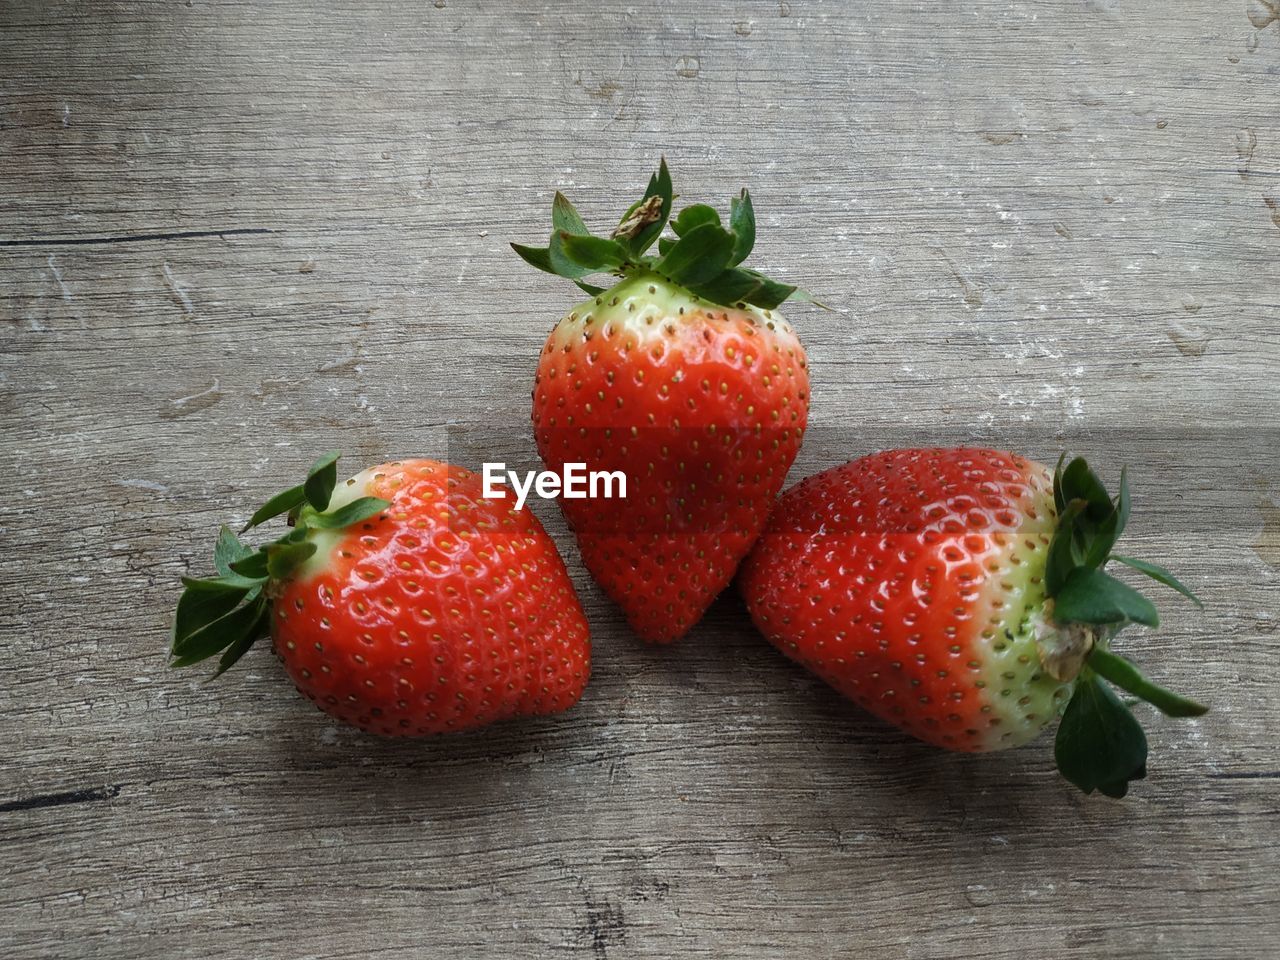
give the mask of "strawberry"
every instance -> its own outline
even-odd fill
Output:
[[[324,711],[364,730],[391,736],[410,736],[468,729],[518,715],[556,713],[578,701],[591,671],[588,626],[556,547],[532,514],[482,497],[480,477],[464,469],[429,460],[411,460],[367,468],[336,489],[336,452],[315,463],[305,483],[275,497],[253,516],[245,530],[286,512],[294,525],[288,534],[254,552],[224,526],[215,549],[216,578],[183,581],[187,587],[178,604],[172,649],[174,666],[188,666],[220,653],[219,676],[259,638],[271,634],[277,654],[299,691]]]
[[[609,239],[592,236],[569,201],[557,192],[552,210],[553,230],[547,248],[512,247],[533,266],[572,279],[593,298],[571,309],[551,330],[534,376],[532,419],[538,450],[547,468],[560,474],[568,462],[627,476],[626,499],[560,499],[562,508],[577,537],[585,565],[644,640],[663,643],[685,635],[729,582],[761,529],[801,444],[809,407],[809,377],[804,349],[776,307],[800,291],[739,266],[755,243],[754,212],[746,190],[733,200],[727,228],[709,205],[688,205],[671,223],[675,238],[661,236],[672,208],[672,181],[664,161],[641,200],[631,206]],[[609,290],[586,284],[581,278],[597,271],[619,278]],[[656,239],[660,254],[645,255]]]
[[[1009,452],[964,448],[891,450],[868,456],[809,478],[786,492],[743,568],[740,587],[756,626],[782,651],[868,710],[924,741],[954,751],[984,752],[1023,745],[1062,713],[1055,752],[1060,771],[1082,790],[1123,797],[1130,781],[1145,776],[1147,744],[1140,725],[1109,683],[1145,700],[1170,716],[1197,716],[1207,709],[1155,685],[1110,648],[1114,636],[1129,623],[1157,626],[1157,612],[1148,600],[1104,571],[1110,559],[1128,565],[1196,600],[1166,569],[1111,552],[1129,517],[1129,492],[1122,472],[1118,497],[1112,500],[1085,460],[1077,458],[1055,472]]]

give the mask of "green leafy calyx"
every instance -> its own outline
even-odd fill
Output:
[[[318,548],[307,536],[311,530],[337,530],[376,515],[390,505],[388,500],[365,496],[329,510],[337,480],[337,464],[340,454],[335,451],[319,459],[311,468],[304,483],[276,495],[255,512],[241,533],[283,514],[288,516],[292,529],[278,539],[255,549],[245,545],[229,527],[223,526],[215,543],[213,559],[217,576],[201,579],[183,578],[185,589],[177,605],[171,648],[171,667],[186,667],[220,654],[215,679],[233,665],[255,641],[269,634],[272,584],[289,578]]]
[[[1115,554],[1113,550],[1130,517],[1130,499],[1125,472],[1121,473],[1118,495],[1114,499],[1082,457],[1065,464],[1064,456],[1054,473],[1054,500],[1059,519],[1048,550],[1045,578],[1052,619],[1066,637],[1086,633],[1088,653],[1079,662],[1074,693],[1065,711],[1056,737],[1055,756],[1062,775],[1088,794],[1096,790],[1113,797],[1124,797],[1130,782],[1146,776],[1147,740],[1129,706],[1111,688],[1116,686],[1173,717],[1189,717],[1204,714],[1208,708],[1150,682],[1131,662],[1110,650],[1110,640],[1129,623],[1158,627],[1160,617],[1150,600],[1104,570],[1110,560],[1124,564],[1173,589],[1200,605],[1200,601],[1172,573],[1153,563]]]
[[[725,306],[752,305],[769,310],[789,299],[818,302],[797,287],[772,280],[742,265],[755,243],[755,216],[747,190],[731,200],[729,224],[724,225],[717,210],[702,203],[686,207],[672,220],[673,187],[665,159],[651,178],[643,197],[630,206],[608,238],[592,235],[569,200],[557,192],[553,201],[551,234],[546,248],[511,243],[517,254],[536,268],[571,280],[589,295],[597,296],[606,290],[581,279],[595,273],[608,273],[622,278],[641,273],[655,273],[710,302]],[[647,253],[656,241],[658,254]],[[674,237],[662,235],[668,225]]]

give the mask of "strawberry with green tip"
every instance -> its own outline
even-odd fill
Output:
[[[1156,627],[1159,617],[1150,601],[1103,569],[1114,559],[1196,599],[1164,568],[1112,552],[1129,518],[1129,492],[1122,473],[1118,497],[1111,498],[1085,460],[1077,458],[1055,472],[1014,454],[980,448],[892,450],[874,454],[806,479],[784,494],[743,568],[740,587],[754,621],[770,642],[865,708],[926,742],[956,751],[983,752],[1023,745],[1061,714],[1055,753],[1061,773],[1083,790],[1118,797],[1146,773],[1147,743],[1143,730],[1113,685],[1175,717],[1197,716],[1207,709],[1152,683],[1111,647],[1114,636],[1130,623]]]
[[[709,205],[686,206],[670,223],[674,236],[661,236],[672,211],[672,182],[664,161],[641,199],[631,206],[609,238],[593,236],[569,201],[557,192],[552,211],[553,228],[547,248],[512,247],[533,266],[573,280],[593,298],[567,312],[547,338],[534,380],[532,420],[539,452],[547,468],[561,474],[566,463],[627,476],[626,499],[561,499],[561,507],[574,530],[587,568],[644,640],[668,643],[689,631],[731,579],[762,527],[802,442],[809,408],[809,376],[804,348],[776,308],[801,292],[742,266],[755,241],[754,212],[746,190],[732,202],[727,226]],[[582,280],[592,273],[613,274],[614,284],[606,289]],[[658,255],[646,253],[656,240]]]
[[[218,676],[235,663],[257,639],[271,635],[277,654],[299,691],[324,711],[364,730],[395,737],[463,730],[515,716],[555,713],[577,702],[591,672],[588,627],[565,567],[552,542],[531,512],[482,496],[481,478],[467,470],[430,460],[409,460],[372,467],[337,485],[336,452],[315,463],[305,482],[273,498],[253,516],[245,530],[285,513],[293,529],[275,541],[253,551],[224,526],[215,549],[216,578],[185,579],[172,637],[173,666],[185,667],[218,655]]]

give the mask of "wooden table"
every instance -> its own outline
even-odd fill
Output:
[[[1279,941],[1277,812],[1280,337],[1280,9],[1274,1],[660,2],[69,3],[10,0],[0,6],[0,410],[5,480],[0,559],[0,948],[12,958],[489,957],[1272,957]],[[426,742],[382,742],[336,726],[292,693],[265,644],[218,684],[166,669],[166,634],[184,570],[205,571],[213,531],[292,481],[318,451],[341,446],[351,464],[504,445],[529,455],[527,401],[536,350],[574,291],[523,266],[506,245],[545,237],[551,191],[564,188],[603,227],[634,197],[663,152],[685,197],[720,201],[749,184],[761,219],[757,261],[779,278],[804,282],[838,309],[790,308],[813,362],[813,429],[796,477],[878,446],[965,441],[1010,446],[1052,461],[1063,446],[1091,454],[1111,479],[1128,462],[1137,503],[1130,550],[1169,563],[1206,599],[1204,612],[1159,593],[1167,626],[1123,641],[1150,673],[1214,704],[1203,721],[1167,721],[1147,711],[1152,775],[1121,802],[1079,795],[1053,771],[1050,739],[1012,753],[972,759],[928,750],[858,711],[768,647],[730,596],[680,645],[644,649],[586,576],[553,505],[537,508],[564,549],[595,629],[595,675],[584,701],[566,716]]]

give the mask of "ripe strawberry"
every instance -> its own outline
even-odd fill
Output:
[[[568,575],[553,543],[532,514],[482,497],[480,477],[464,469],[429,460],[410,460],[368,468],[335,489],[337,453],[318,460],[305,483],[277,496],[254,515],[246,529],[286,512],[294,529],[255,553],[224,526],[215,549],[216,578],[184,581],[187,588],[178,605],[173,644],[174,666],[188,666],[221,652],[220,675],[259,638],[270,633],[279,656],[298,689],[324,711],[364,730],[391,736],[410,736],[468,729],[518,715],[556,713],[578,701],[591,671],[588,627]]]
[[[1207,709],[1154,685],[1109,647],[1114,634],[1131,622],[1155,627],[1159,617],[1149,601],[1102,570],[1109,559],[1124,563],[1195,599],[1170,573],[1155,565],[1111,553],[1130,513],[1124,474],[1114,502],[1082,458],[1052,474],[1043,466],[1012,454],[984,449],[907,449],[877,453],[809,478],[785,493],[742,570],[741,587],[751,615],[768,640],[860,705],[924,741],[952,750],[979,752],[1015,747],[1031,739],[1065,709],[1055,749],[1060,771],[1081,789],[1122,797],[1129,781],[1145,776],[1146,741],[1139,724],[1104,679],[1174,716],[1196,716]]]
[[[539,453],[548,469],[561,473],[566,462],[627,475],[626,499],[561,499],[561,505],[577,537],[586,567],[646,641],[669,642],[685,634],[726,586],[761,529],[801,444],[809,406],[808,364],[799,340],[774,308],[800,291],[738,266],[754,246],[754,212],[746,190],[733,200],[728,228],[709,205],[687,206],[671,224],[677,238],[660,237],[672,207],[672,183],[664,161],[642,200],[632,205],[609,240],[591,236],[569,201],[557,192],[552,214],[554,228],[547,248],[512,247],[533,266],[573,279],[593,298],[569,311],[552,330],[542,353],[535,378],[532,418]],[[621,279],[608,290],[582,283],[580,278],[594,272],[610,272]],[[656,239],[660,255],[644,255]]]

